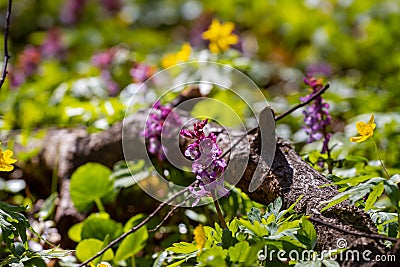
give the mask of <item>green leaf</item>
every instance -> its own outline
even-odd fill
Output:
[[[317,234],[313,224],[306,218],[308,217],[303,216],[301,220],[301,229],[299,230],[299,234],[304,234],[305,237],[309,240],[308,244],[310,249],[314,249],[315,246],[317,241]]]
[[[43,220],[50,218],[50,217],[54,212],[56,204],[56,200],[58,196],[58,192],[54,192],[44,201],[43,205],[38,214]]]
[[[171,264],[165,267],[174,267],[181,266],[179,265],[186,261],[186,259],[182,259],[184,260],[181,260],[172,264]]]
[[[361,175],[363,176],[354,177],[346,179],[343,179],[339,181],[333,183],[337,185],[348,184],[351,186],[354,186],[358,184],[366,181],[369,180],[375,176],[372,175]]]
[[[236,244],[237,242],[237,241],[233,236],[232,238],[232,233],[229,229],[225,228],[222,233],[222,246],[225,250],[226,249]]]
[[[111,170],[104,166],[100,164],[96,163],[88,163],[78,168],[71,176],[70,192],[72,201],[75,207],[80,211],[84,211],[90,208],[95,199],[100,199],[104,197],[108,196],[113,193],[114,186],[113,185],[113,179],[110,178]]]
[[[229,255],[231,261],[235,263],[238,262],[245,262],[246,259],[249,251],[250,251],[250,246],[247,241],[242,241],[232,246],[234,247],[229,247],[228,251]]]
[[[330,200],[326,202],[321,202],[324,203],[329,203],[326,206],[321,209],[321,213],[322,212],[348,199],[348,194],[344,193],[339,193],[341,194],[338,194],[333,198]]]
[[[99,240],[104,240],[107,235],[109,235],[111,240],[113,240],[119,236],[122,232],[122,224],[110,219],[103,218],[99,217],[90,217],[85,220],[81,230],[81,238],[84,239],[91,238],[95,238]]]
[[[170,251],[176,253],[184,254],[188,254],[198,250],[195,244],[191,243],[183,242],[179,242],[181,243],[174,243],[172,247],[167,248],[166,251]]]
[[[228,251],[219,246],[215,246],[202,252],[199,257],[198,260],[199,263],[204,264],[199,266],[211,266],[220,267],[227,266],[225,260],[226,257],[228,253]]]
[[[399,203],[399,198],[400,194],[399,189],[396,183],[395,183],[390,180],[385,180],[384,185],[385,191],[390,200],[397,210],[398,211],[400,210]]]
[[[252,224],[253,222],[254,224],[254,220],[255,221],[261,222],[262,218],[261,216],[261,212],[258,208],[252,207],[250,211],[248,212],[247,213],[248,218]]]
[[[115,263],[125,260],[133,256],[143,249],[146,245],[146,242],[148,238],[148,234],[147,227],[142,227],[137,230],[137,231],[130,235],[125,238],[121,243],[116,252],[114,260]]]
[[[90,258],[95,255],[101,250],[103,246],[103,242],[97,239],[91,238],[83,240],[77,245],[76,250],[76,255],[79,260],[83,262],[84,261]],[[109,261],[113,259],[114,255],[113,250],[109,249],[104,253],[103,258],[104,261]]]
[[[84,223],[83,221],[72,226],[68,231],[68,236],[72,241],[76,242],[80,242],[82,238],[81,239],[81,234]]]
[[[382,182],[375,186],[370,193],[366,202],[364,210],[367,211],[371,209],[378,198],[379,197],[381,196],[384,190],[384,183]]]
[[[0,224],[2,235],[3,240],[6,244],[6,246],[14,255],[15,253],[14,238],[20,237],[26,249],[28,248],[27,241],[27,236],[26,232],[30,227],[29,221],[25,218],[27,217],[20,213],[26,211],[26,207],[20,206],[14,206],[1,201],[0,202]]]

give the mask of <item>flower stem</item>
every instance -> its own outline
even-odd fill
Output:
[[[217,199],[216,198],[214,194],[212,195],[213,199],[214,205],[216,209],[217,213],[218,216],[220,221],[223,228],[226,229],[228,228],[224,218],[219,204]]]
[[[372,136],[373,144],[374,142],[376,152],[378,156],[378,158],[383,169],[387,177],[387,179],[390,179],[390,176],[385,166],[384,165],[379,152],[378,147],[374,138]]]
[[[101,198],[96,197],[98,198],[94,198],[96,199],[94,200],[97,207],[100,212],[105,212],[105,209],[100,199]]]

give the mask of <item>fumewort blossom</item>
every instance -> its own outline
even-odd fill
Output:
[[[156,101],[152,108],[152,109],[146,122],[146,126],[144,132],[144,136],[147,140],[147,148],[149,153],[156,156],[160,160],[164,160],[165,158],[166,147],[162,145],[161,136],[163,135],[164,140],[167,139],[172,138],[173,135],[178,133],[177,130],[181,123],[181,118],[177,113],[172,110],[172,107],[160,105],[162,104],[158,101]],[[168,120],[166,118],[172,116]]]
[[[193,206],[197,204],[200,200],[200,198],[208,196],[217,197],[227,196],[230,192],[224,186],[224,180],[222,175],[227,165],[225,160],[220,158],[222,151],[216,141],[216,135],[213,133],[205,134],[204,128],[208,121],[207,119],[196,123],[195,122],[193,131],[185,129],[181,129],[180,136],[194,140],[194,142],[189,145],[185,151],[185,156],[193,160],[192,167],[192,171],[196,176],[198,183],[197,187],[191,187],[190,190],[195,199]]]
[[[239,37],[231,32],[234,30],[235,24],[231,22],[220,23],[219,19],[214,19],[211,24],[207,31],[202,34],[203,39],[209,40],[209,50],[213,53],[217,54],[224,51],[228,50],[231,45],[236,45],[239,41]]]
[[[162,67],[167,68],[177,64],[180,63],[188,61],[189,58],[191,53],[192,49],[189,43],[184,43],[181,48],[177,53],[171,53],[164,56],[161,63]]]
[[[304,128],[308,136],[307,144],[323,139],[323,145],[321,153],[326,153],[328,150],[328,143],[331,137],[331,133],[328,131],[328,127],[331,123],[331,117],[328,110],[329,106],[322,97],[323,96],[319,96],[302,112],[305,116],[304,120],[305,124]],[[308,76],[304,78],[305,84],[311,86],[312,93],[299,99],[304,102],[309,100],[324,87],[321,79],[317,79],[313,77]]]
[[[376,128],[376,124],[374,122],[374,114],[371,114],[370,118],[368,123],[362,122],[357,122],[356,124],[356,128],[360,136],[355,137],[351,137],[350,140],[351,142],[355,142],[359,143],[363,142],[368,139],[368,138],[373,136],[374,129]]]
[[[140,63],[136,63],[130,71],[130,74],[133,79],[134,82],[137,83],[142,83],[152,76],[155,73],[156,69],[154,66],[152,66]]]
[[[8,172],[13,170],[14,168],[13,164],[18,160],[12,158],[13,154],[14,153],[10,150],[7,150],[3,151],[0,147],[0,171],[4,171]]]
[[[92,64],[100,69],[101,73],[100,75],[103,80],[105,83],[109,92],[113,96],[117,94],[119,90],[119,86],[118,85],[114,80],[111,73],[112,69],[113,60],[114,60],[116,52],[117,52],[115,48],[112,48],[105,51],[98,53],[94,54],[91,59]]]

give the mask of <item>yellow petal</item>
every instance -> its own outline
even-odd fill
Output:
[[[206,238],[203,226],[200,224],[195,228],[193,232],[194,236],[194,239],[196,243],[196,247],[201,251],[204,247],[205,241],[206,243]]]
[[[213,53],[217,54],[221,51],[220,50],[217,44],[215,43],[210,43],[209,46],[209,50]]]
[[[12,164],[16,162],[18,160],[11,158],[13,154],[14,153],[10,150],[6,150],[4,152],[3,151],[4,159],[8,164]]]
[[[359,136],[357,137],[351,137],[350,140],[351,142],[355,142],[359,143],[363,142],[368,139],[369,136]]]
[[[14,166],[13,165],[5,164],[1,164],[0,167],[0,171],[4,171],[8,172],[13,170],[14,168]]]

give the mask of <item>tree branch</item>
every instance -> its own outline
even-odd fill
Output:
[[[2,73],[0,80],[0,89],[1,89],[4,83],[8,72],[7,73],[7,68],[10,57],[8,50],[8,40],[10,24],[10,20],[12,7],[12,0],[8,0],[8,6],[7,10],[5,23],[4,38],[4,60],[3,64]]]
[[[78,267],[80,267],[84,266],[93,260],[97,258],[103,254],[109,249],[113,247],[116,244],[124,239],[131,234],[135,232],[142,227],[159,212],[162,208],[168,204],[177,197],[181,195],[188,190],[188,187],[187,187],[176,193],[172,196],[166,201],[161,203],[149,216],[137,225],[117,238],[112,241],[105,247],[96,254],[90,258],[78,265]]]
[[[363,232],[359,232],[347,230],[338,226],[338,225],[327,222],[314,217],[309,217],[309,220],[315,223],[321,224],[340,231],[348,234],[358,236],[365,237],[377,240],[388,240],[393,242],[397,242],[400,241],[400,239],[394,238],[395,237],[390,237],[378,234],[372,234]]]
[[[302,107],[303,107],[311,102],[321,95],[329,88],[329,84],[327,84],[319,91],[315,94],[309,99],[308,100],[303,102],[296,105],[279,115],[275,117],[275,121],[278,121],[283,118],[290,114],[296,110]]]

